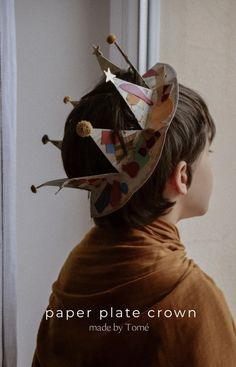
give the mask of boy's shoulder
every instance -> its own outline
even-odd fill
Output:
[[[193,264],[192,271],[188,273],[186,277],[180,281],[168,296],[161,301],[161,306],[169,308],[169,306],[181,309],[192,310],[193,308],[196,312],[196,317],[198,321],[207,321],[210,317],[219,320],[219,323],[225,322],[229,324],[234,324],[233,319],[224,295],[222,291],[213,279],[195,263]]]

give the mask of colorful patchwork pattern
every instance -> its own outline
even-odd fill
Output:
[[[106,129],[93,129],[90,136],[99,148],[114,167],[117,172],[84,177],[71,178],[71,179],[66,178],[46,182],[38,187],[47,186],[71,187],[83,189],[91,191],[90,204],[92,218],[109,214],[122,207],[137,190],[143,185],[153,172],[160,158],[168,129],[176,111],[178,100],[178,84],[176,74],[173,68],[167,64],[158,63],[144,74],[143,79],[149,88],[145,88],[122,80],[115,77],[109,70],[105,72],[107,76],[107,82],[112,82],[132,112],[142,130],[127,130],[121,131],[128,155],[124,154],[119,138],[116,136],[113,140],[112,130]]]

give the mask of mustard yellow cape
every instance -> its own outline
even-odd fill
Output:
[[[141,229],[132,229],[127,232],[103,229],[95,226],[86,234],[84,238],[70,253],[61,270],[57,279],[53,284],[48,306],[42,318],[37,335],[37,343],[31,367],[89,367],[94,366],[127,367],[236,367],[236,329],[231,315],[223,295],[212,279],[206,274],[190,259],[186,258],[186,253],[176,226],[163,220],[159,219]],[[88,317],[73,317],[66,319],[66,310],[77,312],[91,310]],[[107,311],[107,317],[100,320],[99,315],[102,309]],[[140,312],[139,317],[125,313],[126,308],[131,313],[135,310]],[[121,333],[114,329],[114,324],[122,327]],[[46,320],[46,312],[50,311],[51,317]],[[111,309],[121,313],[111,315]],[[181,309],[183,317],[175,315]],[[60,318],[56,316],[59,309]],[[111,330],[106,329],[110,325]]]

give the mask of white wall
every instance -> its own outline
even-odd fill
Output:
[[[49,179],[65,177],[60,156],[60,151],[49,143],[44,146],[41,142],[41,138],[46,132],[51,138],[62,139],[65,120],[72,107],[63,104],[63,97],[68,94],[77,99],[90,89],[101,74],[95,58],[91,52],[91,44],[99,43],[104,53],[108,56],[108,48],[103,40],[109,32],[109,0],[103,0],[32,0],[16,0],[16,23],[18,78],[17,150],[17,177],[18,181],[17,202],[17,230],[18,252],[17,286],[18,298],[18,367],[30,366],[35,346],[37,330],[51,291],[51,285],[56,278],[61,267],[70,250],[78,243],[92,223],[89,219],[89,205],[86,191],[65,189],[55,196],[56,188],[42,187],[36,195],[29,190],[32,184],[37,185]]]
[[[176,69],[179,81],[200,92],[205,99],[214,118],[217,129],[216,138],[212,146],[214,152],[211,159],[214,173],[214,188],[208,213],[203,217],[195,218],[180,222],[182,237],[189,255],[212,277],[222,289],[234,316],[236,316],[236,295],[235,291],[236,273],[235,261],[236,257],[236,222],[235,218],[236,198],[235,192],[236,182],[235,138],[236,134],[236,28],[235,18],[236,14],[236,2],[232,0],[202,0],[198,1],[192,0],[161,0],[161,61],[170,63]]]

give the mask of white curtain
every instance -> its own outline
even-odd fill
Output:
[[[139,0],[138,4],[139,4],[138,34],[138,69],[141,74],[143,73],[156,63],[160,61],[160,0]]]
[[[141,74],[145,73],[148,69],[160,60],[160,5],[161,7],[160,0],[110,0],[110,32],[116,34],[118,41],[125,52]],[[127,68],[127,64],[117,51],[115,47],[109,47],[109,58],[122,67]]]
[[[0,322],[0,357],[2,362],[1,367],[15,367],[17,362],[16,343],[16,285],[15,281],[16,263],[16,167],[16,60],[15,37],[15,23],[14,0],[0,0],[0,186],[1,222],[1,245],[0,262]]]

